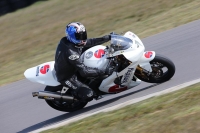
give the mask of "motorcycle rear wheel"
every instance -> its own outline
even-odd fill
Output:
[[[152,83],[160,83],[165,82],[172,78],[175,73],[175,66],[173,62],[169,59],[168,58],[161,55],[156,55],[154,59],[151,61],[150,62],[152,69],[152,71],[149,76],[147,73],[140,74],[136,71],[135,73],[136,77],[145,82]]]
[[[48,105],[53,108],[59,111],[68,112],[73,112],[81,109],[85,107],[88,102],[81,102],[77,100],[67,102],[65,101],[57,101],[45,100]],[[61,90],[62,88],[62,86],[55,86],[57,87],[50,86],[46,86],[44,90],[47,91],[56,92]],[[69,92],[66,93],[69,95],[71,95],[71,93]]]

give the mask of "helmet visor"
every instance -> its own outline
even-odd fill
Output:
[[[87,40],[87,32],[86,31],[82,32],[84,31],[77,33],[75,33],[75,38],[78,40]]]

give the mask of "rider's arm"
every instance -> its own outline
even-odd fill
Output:
[[[83,47],[91,47],[102,44],[109,41],[110,39],[110,35],[106,35],[104,36],[99,38],[95,38],[87,39],[87,42],[85,46]]]
[[[68,56],[69,61],[71,65],[73,65],[76,69],[77,67],[77,69],[81,75],[81,76],[86,77],[94,77],[99,76],[104,74],[104,73],[103,71],[96,68],[91,68],[84,65],[82,60],[77,53],[73,52],[73,54],[71,53],[72,54],[67,54]],[[70,52],[71,51],[67,52],[70,53]]]

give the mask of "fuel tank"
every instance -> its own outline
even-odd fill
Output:
[[[96,46],[95,46],[85,51],[81,56],[81,57],[83,60],[83,64],[88,67],[94,67],[100,69],[102,69],[106,67],[108,63],[109,60],[106,57],[105,51],[104,50],[106,47],[102,45],[98,45]]]

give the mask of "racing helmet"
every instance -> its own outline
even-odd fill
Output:
[[[86,43],[87,37],[87,33],[85,28],[84,25],[79,22],[71,22],[73,23],[69,23],[66,27],[66,28],[65,32],[67,37],[69,41],[77,45],[84,44]]]

